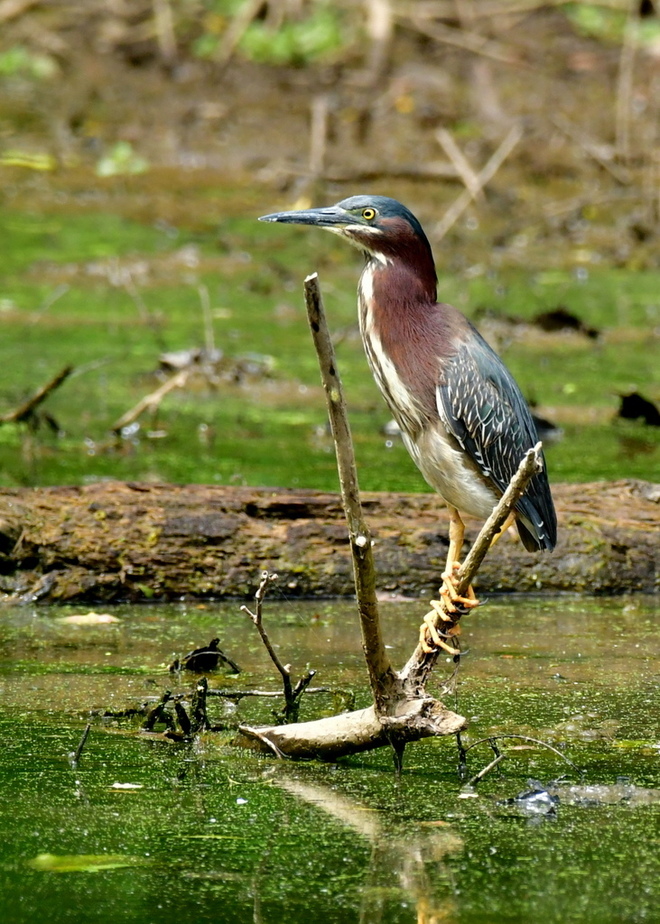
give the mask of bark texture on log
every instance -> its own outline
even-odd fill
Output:
[[[387,745],[395,732],[411,741],[429,737],[453,735],[467,727],[465,718],[447,709],[438,701],[428,697],[402,701],[396,715],[383,717],[377,714],[374,706],[309,722],[275,726],[260,726],[254,730],[244,726],[239,727],[239,736],[235,743],[267,754],[270,750],[264,739],[268,740],[282,755],[292,759],[319,759],[332,761],[347,756]]]
[[[339,495],[302,490],[113,482],[83,486],[0,490],[0,590],[9,599],[82,602],[252,595],[261,569],[277,572],[288,593],[309,596],[354,595],[350,549]],[[499,540],[483,563],[476,586],[481,594],[503,591],[567,591],[587,593],[656,592],[660,591],[660,485],[631,481],[552,486],[559,516],[559,543],[555,553],[529,555],[511,535]],[[414,596],[437,592],[447,550],[448,517],[441,500],[434,494],[364,493],[364,513],[373,534],[380,591]],[[468,523],[468,540],[475,537],[477,523]]]

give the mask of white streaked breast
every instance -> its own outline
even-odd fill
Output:
[[[466,464],[464,453],[447,433],[440,420],[433,426],[428,426],[414,441],[404,432],[402,436],[407,449],[428,484],[438,492],[446,502],[462,512],[484,519],[489,516],[498,499],[497,495],[488,488],[472,467]]]

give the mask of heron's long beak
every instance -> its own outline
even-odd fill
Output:
[[[296,211],[274,213],[260,217],[259,221],[301,224],[333,229],[355,223],[355,220],[342,209],[335,206],[331,207]]]

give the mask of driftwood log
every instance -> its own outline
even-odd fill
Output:
[[[290,596],[352,596],[355,591],[346,523],[339,494],[312,491],[196,485],[139,484],[116,482],[73,487],[0,489],[0,590],[7,600],[56,602],[131,601],[188,597],[251,597],[261,570],[276,571]],[[554,553],[529,555],[514,538],[498,541],[482,565],[475,585],[481,594],[503,591],[605,593],[660,591],[660,485],[628,480],[606,483],[552,485],[559,516],[559,544]],[[365,493],[361,500],[373,536],[379,592],[412,596],[436,594],[447,551],[448,517],[441,500],[434,494]],[[473,541],[478,524],[468,522],[467,541]]]

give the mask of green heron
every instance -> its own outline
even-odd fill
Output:
[[[457,308],[437,302],[437,276],[430,244],[418,220],[404,205],[388,197],[360,195],[348,198],[331,207],[269,214],[259,220],[317,226],[340,235],[363,252],[366,260],[358,286],[359,323],[364,346],[373,375],[401,431],[404,444],[426,480],[445,500],[450,510],[450,538],[444,592],[451,600],[451,578],[463,545],[464,529],[461,512],[486,520],[509,483],[526,452],[539,441],[531,413],[512,375],[469,320]],[[513,514],[523,546],[530,552],[553,549],[556,541],[556,517],[545,468],[530,481]],[[474,606],[474,596],[456,602]]]

